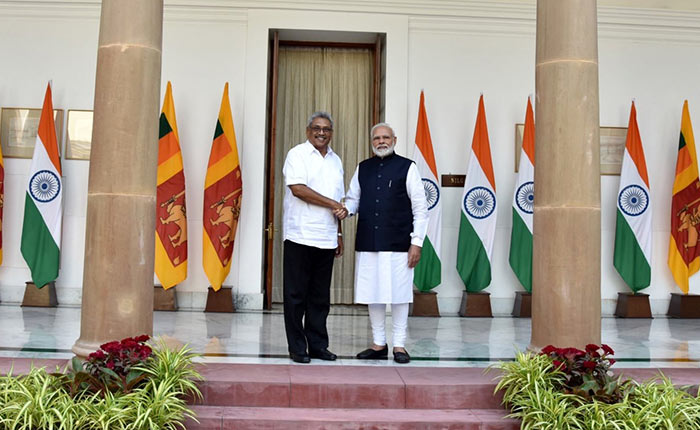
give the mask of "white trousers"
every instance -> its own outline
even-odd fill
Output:
[[[393,347],[405,347],[405,342],[407,334],[407,322],[409,307],[409,303],[401,303],[399,304],[391,304],[391,310],[393,325]],[[368,304],[369,316],[373,334],[373,340],[374,344],[379,346],[386,345],[385,319],[386,315],[386,304]]]

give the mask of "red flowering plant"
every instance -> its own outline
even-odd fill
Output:
[[[77,357],[73,359],[72,368],[67,377],[66,385],[73,396],[77,395],[82,392],[95,392],[102,393],[106,391],[128,393],[141,384],[148,375],[138,367],[151,357],[152,349],[146,343],[150,338],[147,334],[135,337],[106,343],[100,346],[100,349],[90,354],[86,362],[82,363]]]
[[[607,403],[616,403],[622,400],[627,383],[622,383],[620,378],[614,378],[610,367],[616,362],[611,357],[614,353],[613,349],[604,344],[600,346],[593,344],[588,344],[584,350],[573,348],[559,348],[549,345],[542,349],[541,354],[551,358],[553,366],[552,370],[561,372],[565,377],[564,384],[560,387],[565,393],[575,394],[590,400],[594,399]]]

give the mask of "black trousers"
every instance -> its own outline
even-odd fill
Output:
[[[289,353],[303,354],[309,351],[319,351],[328,348],[329,343],[326,322],[330,307],[330,289],[335,249],[323,249],[299,244],[285,239],[284,244],[283,273],[284,318]]]

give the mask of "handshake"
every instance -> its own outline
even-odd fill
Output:
[[[346,218],[349,214],[349,210],[345,207],[343,203],[338,202],[336,206],[332,209],[333,214],[340,220],[342,220]]]

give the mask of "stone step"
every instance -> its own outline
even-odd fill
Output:
[[[297,430],[309,430],[313,429],[336,430],[376,429],[399,430],[415,429],[428,430],[448,429],[453,430],[516,430],[520,428],[520,421],[505,418],[507,412],[501,409],[425,409],[421,410],[393,409],[355,409],[333,408],[321,409],[305,408],[193,406],[200,423],[188,419],[185,424],[186,430],[221,430],[226,429],[249,430],[270,430],[274,429]]]
[[[501,407],[502,395],[494,394],[496,371],[486,375],[482,368],[446,368],[371,366],[278,365],[226,364],[209,364],[199,369],[205,379],[200,385],[204,400],[196,403],[211,406],[238,406],[316,408],[453,409],[497,409]]]

